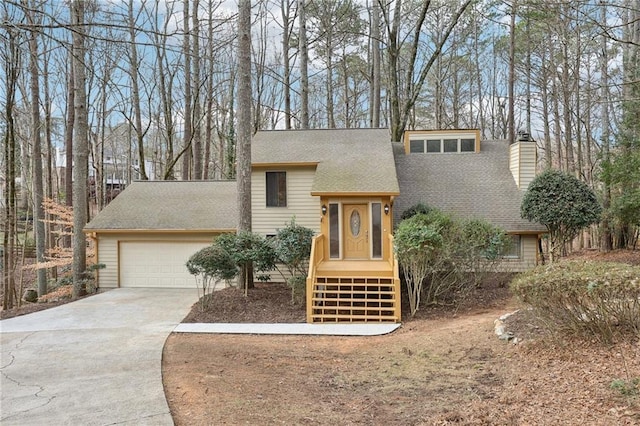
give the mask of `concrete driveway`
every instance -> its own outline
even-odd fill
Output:
[[[186,315],[198,297],[195,289],[115,289],[68,304],[28,315],[0,321],[0,421],[1,425],[173,425],[165,397],[161,377],[161,362],[163,345],[168,335]]]

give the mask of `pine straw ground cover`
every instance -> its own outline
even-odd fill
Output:
[[[494,332],[494,319],[518,308],[502,282],[474,293],[460,309],[422,309],[414,319],[406,318],[401,329],[387,336],[365,337],[223,335],[172,334],[165,345],[163,361],[163,378],[167,397],[176,425],[243,424],[357,425],[577,425],[640,425],[640,388],[633,382],[640,379],[640,342],[624,342],[609,346],[567,339],[552,339],[534,326],[524,310],[508,318],[506,327],[521,340],[516,344],[498,340]],[[188,320],[199,321],[205,318],[220,322],[258,321],[293,322],[305,320],[302,307],[297,314],[289,304],[290,292],[283,286],[258,287],[262,297],[244,299],[241,294],[230,289],[218,294],[221,305],[212,300],[212,310],[205,314],[194,312],[200,307],[196,304]],[[587,251],[583,257],[640,264],[640,252],[626,252],[603,255]]]

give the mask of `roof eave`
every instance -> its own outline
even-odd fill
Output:
[[[311,194],[313,196],[328,196],[337,197],[360,196],[364,197],[383,196],[396,196],[400,194],[399,191],[336,191],[313,191],[312,189]]]
[[[105,234],[128,233],[132,234],[153,233],[164,233],[168,234],[183,233],[227,233],[236,232],[237,228],[222,228],[210,229],[206,228],[200,229],[156,229],[150,228],[146,229],[134,228],[117,228],[119,229],[110,228],[106,229],[94,228],[84,228],[83,231],[86,234]]]

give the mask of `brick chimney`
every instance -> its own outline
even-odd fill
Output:
[[[530,136],[530,134],[519,130],[517,140],[511,143],[509,149],[509,167],[516,184],[520,190],[525,191],[530,183],[534,178],[536,173],[537,153],[537,146],[534,140]]]

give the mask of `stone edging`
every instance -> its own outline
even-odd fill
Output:
[[[510,313],[504,314],[494,321],[494,331],[500,340],[502,340],[516,344],[521,340],[514,336],[512,332],[506,330],[505,321],[512,315],[520,311],[517,310]]]

